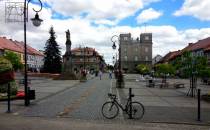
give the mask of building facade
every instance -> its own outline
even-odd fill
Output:
[[[140,38],[138,38],[135,40],[132,38],[130,33],[126,34],[120,34],[119,40],[120,42],[120,53],[121,69],[122,69],[127,72],[136,72],[136,66],[139,64],[146,64],[151,66],[152,64],[152,33],[144,33],[140,34]]]
[[[20,59],[21,63],[23,64],[25,63],[24,58],[24,44],[23,42],[15,41],[17,40],[8,39],[5,37],[0,37],[0,55],[4,55],[4,53],[8,51],[8,52],[12,52],[17,54],[17,55]],[[44,57],[43,53],[40,52],[28,45],[27,46],[27,58],[28,70],[33,71],[38,71],[42,68],[44,63],[43,61]]]
[[[74,71],[78,71],[82,69],[84,69],[90,71],[94,71],[103,70],[105,65],[105,63],[102,56],[100,55],[99,54],[94,48],[86,47],[82,47],[84,48],[78,47],[80,48],[76,48],[72,49],[72,66]]]
[[[184,53],[185,52],[190,52],[192,56],[196,57],[197,56],[206,57],[208,61],[208,65],[210,66],[210,37],[200,40],[196,41],[198,42],[192,43],[188,43],[188,45],[184,48],[181,50],[170,52],[163,57],[159,62],[160,63],[167,63],[174,62],[172,61],[178,57],[181,57]]]
[[[79,72],[83,70],[92,71],[94,71],[103,70],[105,63],[103,58],[94,48],[86,47],[80,47],[72,49],[71,48],[72,43],[71,42],[70,36],[70,32],[71,31],[67,30],[66,35],[66,51],[64,55],[63,56],[63,66],[64,72]]]

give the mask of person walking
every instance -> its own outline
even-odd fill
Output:
[[[100,69],[99,73],[100,81],[102,78],[102,71]]]
[[[109,70],[109,78],[112,79],[112,72],[113,71]]]

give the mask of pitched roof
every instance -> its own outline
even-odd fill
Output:
[[[209,37],[205,39],[203,39],[198,41],[190,47],[190,49],[191,51],[201,49],[203,49],[209,46],[210,46],[210,37]]]
[[[99,55],[99,53],[94,49],[96,48],[85,47],[85,51],[95,52],[98,57]],[[83,52],[84,50],[84,48],[78,47],[79,48],[75,48],[70,51],[74,52]]]
[[[43,54],[39,51],[38,51],[30,46],[28,44],[27,47],[27,53],[37,55],[43,56]],[[24,43],[22,42],[15,41],[15,44],[19,46],[20,48],[24,50]]]
[[[5,37],[0,37],[0,46],[1,48],[9,50],[18,52],[23,53],[23,51],[20,47],[13,43],[14,42],[10,39],[6,39]]]
[[[0,37],[0,48],[9,50],[17,52],[24,53],[24,44],[23,42],[15,41],[17,40],[14,41],[10,39],[8,39],[5,37]],[[27,53],[32,54],[43,56],[43,54],[35,49],[28,45],[27,46]]]
[[[179,50],[177,51],[175,51],[167,53],[158,63],[162,63],[167,62],[174,59],[175,58],[179,55],[181,51]]]

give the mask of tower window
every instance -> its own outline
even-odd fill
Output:
[[[135,56],[134,59],[136,61],[138,61],[138,56]]]
[[[128,41],[128,37],[124,37],[125,42],[127,39]]]
[[[145,40],[149,40],[149,36],[145,36]]]
[[[124,58],[126,62],[128,58],[128,57],[126,55]]]
[[[148,61],[148,56],[147,57],[146,55],[145,60]]]
[[[148,47],[145,47],[145,52],[148,52]]]

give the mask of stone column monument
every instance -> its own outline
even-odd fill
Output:
[[[62,73],[60,77],[60,79],[64,79],[69,80],[67,79],[71,80],[76,79],[76,76],[73,71],[72,64],[72,58],[73,56],[71,52],[71,45],[72,45],[70,37],[70,32],[68,29],[66,32],[66,51],[64,55],[63,56],[63,68]]]

